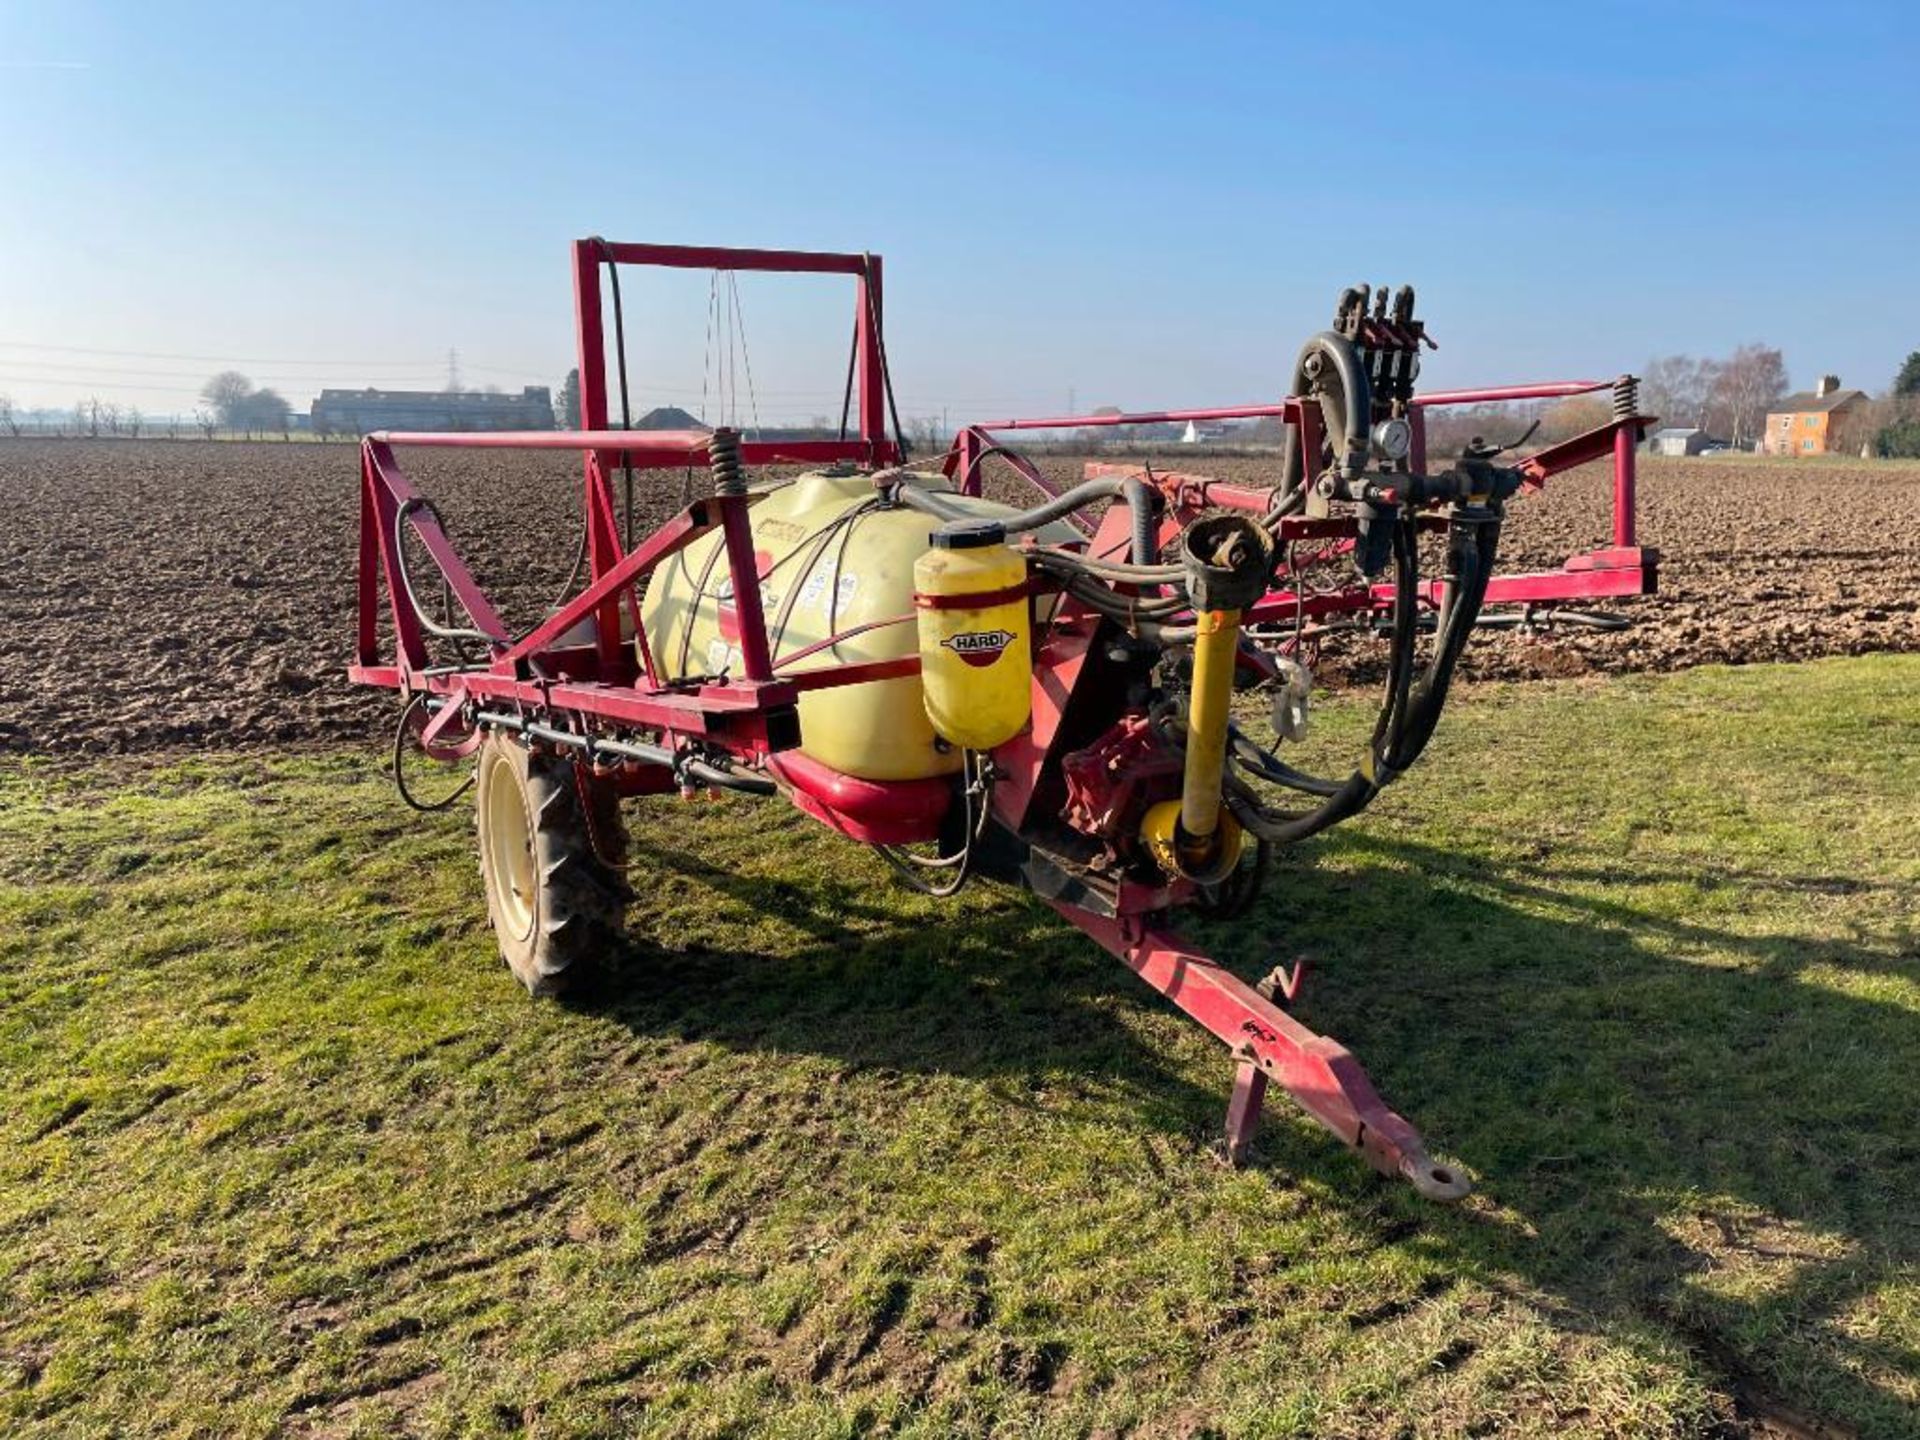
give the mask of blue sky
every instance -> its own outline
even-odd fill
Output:
[[[204,376],[226,358],[303,406],[319,384],[439,384],[454,346],[467,384],[556,383],[572,360],[567,242],[575,236],[878,251],[887,257],[889,346],[904,410],[965,418],[1110,403],[1139,407],[1269,399],[1344,284],[1414,282],[1441,350],[1428,362],[1429,384],[1612,374],[1674,349],[1716,354],[1751,339],[1782,346],[1797,383],[1827,371],[1877,390],[1920,337],[1920,7],[1909,3],[1553,3],[1187,6],[646,5],[148,4],[0,0],[0,388],[25,404],[68,404],[88,393],[185,411]],[[851,298],[837,281],[747,278],[740,289],[761,412],[771,421],[834,408]],[[635,373],[643,402],[699,403],[708,280],[684,275],[628,280]]]

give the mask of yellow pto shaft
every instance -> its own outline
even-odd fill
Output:
[[[1224,878],[1239,862],[1242,837],[1238,823],[1224,811],[1224,773],[1242,610],[1264,592],[1273,557],[1273,541],[1263,528],[1244,516],[1220,515],[1194,522],[1184,537],[1188,587],[1197,620],[1185,733],[1181,799],[1151,806],[1142,821],[1142,840],[1155,862],[1164,872],[1207,884]]]

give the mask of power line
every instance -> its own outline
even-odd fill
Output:
[[[210,355],[120,350],[18,341],[0,341],[0,349],[42,350],[63,353],[129,358],[159,359],[208,363],[265,364],[292,366],[328,366],[349,367],[381,364],[405,368],[440,369],[441,361],[401,361],[392,358],[333,360]]]

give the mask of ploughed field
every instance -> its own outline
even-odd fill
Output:
[[[348,685],[342,673],[352,648],[357,527],[357,454],[348,446],[215,443],[0,441],[0,750],[122,753],[190,747],[240,748],[378,735],[392,712],[392,697]],[[1715,459],[1642,462],[1640,540],[1663,551],[1660,597],[1602,603],[1636,620],[1627,631],[1483,632],[1468,655],[1473,678],[1529,678],[1918,649],[1920,465]],[[530,623],[562,589],[578,536],[578,462],[572,455],[403,451],[402,465],[441,510],[454,540],[511,623]],[[1515,502],[1503,544],[1502,569],[1554,567],[1570,552],[1609,543],[1611,470],[1594,465]],[[642,521],[658,521],[705,487],[703,474],[639,476]],[[1167,457],[1168,465],[1262,483],[1277,463],[1268,457]],[[1045,466],[1060,480],[1078,478],[1079,460],[1049,457]]]

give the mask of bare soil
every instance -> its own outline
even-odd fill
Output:
[[[345,683],[353,633],[357,522],[357,454],[350,446],[170,442],[0,441],[0,751],[110,754],[372,738],[384,733],[393,697]],[[1476,678],[1526,678],[1919,649],[1920,465],[1715,459],[1642,462],[1640,539],[1663,553],[1659,597],[1606,603],[1636,620],[1627,632],[1487,633],[1476,640],[1466,672]],[[407,471],[440,508],[457,543],[510,621],[530,622],[561,589],[577,545],[578,461],[565,454],[412,452]],[[1504,569],[1558,566],[1568,553],[1608,543],[1611,472],[1596,465],[1515,502],[1503,545]],[[701,487],[701,476],[642,476],[644,518],[658,521]],[[1274,462],[1242,456],[1181,461],[1183,469],[1263,481]],[[1077,475],[1078,461],[1048,461],[1063,478]]]

